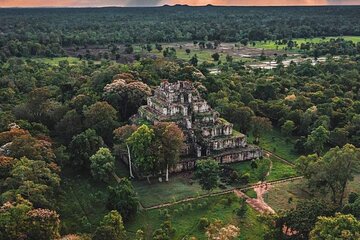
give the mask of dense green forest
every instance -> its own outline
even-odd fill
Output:
[[[359,239],[360,225],[360,80],[360,44],[341,37],[360,35],[359,7],[337,7],[241,8],[176,6],[156,8],[52,9],[0,9],[0,122],[0,240],[49,240],[55,239],[74,240],[217,239],[218,233],[229,234],[229,239],[287,239],[296,240],[341,239]],[[249,143],[257,144],[266,150],[263,158],[224,166],[211,158],[198,161],[196,171],[171,175],[169,182],[164,173],[179,160],[184,137],[183,132],[176,124],[139,122],[136,126],[130,119],[165,78],[169,82],[190,81],[214,110],[234,125],[235,130],[245,134]],[[290,48],[288,52],[277,50],[266,55],[264,48],[258,49],[259,55],[248,59],[231,55],[237,47],[224,52],[207,51],[227,42],[239,42],[244,46],[254,42],[265,44],[272,39],[273,48]],[[263,197],[276,209],[276,215],[261,214],[232,192],[240,188],[250,199],[258,197],[254,185],[265,181],[268,194]],[[110,50],[110,55],[94,55],[89,52],[76,58],[56,57],[90,46],[104,46]],[[120,156],[131,152],[133,163],[142,175],[133,179]],[[245,61],[276,61],[276,66],[270,69],[249,67]],[[288,180],[272,201],[273,186],[268,189],[267,183],[282,179]],[[166,43],[185,41],[195,48],[167,47]],[[134,54],[133,59],[125,63],[117,61],[116,54]],[[297,58],[286,56],[296,44],[299,49]],[[320,37],[318,42],[306,42],[311,37]],[[121,53],[115,44],[125,47]],[[325,36],[335,36],[331,39],[321,39]],[[315,61],[321,55],[324,61]]]
[[[195,7],[178,6],[174,7],[134,8],[70,9],[0,9],[0,49],[2,49],[0,59],[6,56],[56,56],[66,54],[65,48],[90,45],[108,46],[109,44],[158,43],[185,41],[213,41],[230,42],[269,40],[349,35],[356,36],[360,35],[360,27],[358,19],[359,7],[316,7],[312,8],[300,7],[274,7],[270,8],[254,7]]]

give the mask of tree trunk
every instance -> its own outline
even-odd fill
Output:
[[[330,184],[330,188],[332,191],[332,200],[335,205],[336,203],[336,193],[335,188],[331,185]]]
[[[166,180],[164,181],[168,182],[169,180],[169,168],[167,163],[166,168]]]
[[[149,184],[151,184],[150,178],[148,174],[146,177]]]
[[[126,144],[127,149],[128,153],[129,167],[129,173],[131,178],[134,178],[134,176],[132,172],[132,164],[130,150],[128,144]]]

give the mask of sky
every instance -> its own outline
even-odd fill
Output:
[[[91,7],[114,6],[128,7],[139,6],[160,6],[166,4],[172,5],[177,4],[186,4],[195,6],[211,4],[216,5],[239,6],[282,6],[305,5],[360,5],[360,0],[0,0],[0,7]]]

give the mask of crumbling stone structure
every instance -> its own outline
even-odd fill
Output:
[[[213,157],[221,163],[228,163],[237,162],[262,157],[262,152],[259,147],[247,144],[245,135],[233,129],[233,125],[224,119],[219,117],[219,113],[212,109],[202,97],[192,83],[187,81],[179,81],[175,83],[170,83],[164,80],[159,87],[154,91],[154,95],[147,98],[147,105],[139,107],[137,118],[143,119],[153,123],[161,121],[174,122],[178,124],[182,129],[186,137],[186,146],[183,150],[182,159],[173,171],[176,172],[193,169],[197,159],[202,158]]]

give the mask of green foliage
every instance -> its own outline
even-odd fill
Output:
[[[97,133],[99,135],[103,138],[106,143],[111,143],[113,130],[118,126],[117,117],[117,112],[111,105],[106,102],[96,102],[84,111],[85,121],[85,127],[94,129]]]
[[[313,229],[317,220],[321,216],[330,216],[334,214],[334,207],[330,205],[325,202],[316,200],[311,200],[309,201],[301,201],[297,203],[296,208],[286,211],[279,216],[278,223],[278,227],[282,229],[284,224],[290,230],[294,232],[293,236],[297,239],[307,239],[311,230]]]
[[[105,215],[99,226],[96,230],[92,239],[95,240],[101,240],[105,239],[112,240],[125,240],[126,238],[126,234],[121,215],[116,211],[114,210]]]
[[[155,136],[154,130],[150,128],[146,125],[142,125],[126,140],[129,145],[134,159],[134,164],[140,173],[145,176],[154,173],[157,168],[158,168],[157,161],[152,153],[151,148],[150,148]]]
[[[165,221],[161,226],[160,228],[155,230],[153,234],[153,238],[151,239],[158,240],[171,240],[174,235],[176,230],[172,226],[171,222],[169,221]]]
[[[333,217],[319,217],[314,228],[310,234],[310,240],[333,239],[343,239],[354,240],[360,238],[360,221],[356,220],[352,215],[347,215],[337,214]]]
[[[329,139],[329,132],[325,127],[321,126],[320,126],[319,127],[312,131],[310,135],[309,135],[305,144],[307,147],[309,149],[315,152],[319,155],[321,154],[324,149],[325,144],[326,144]]]
[[[55,205],[54,204],[55,193],[59,190],[60,182],[60,178],[53,165],[50,165],[43,161],[31,160],[24,157],[17,161],[14,165],[10,173],[10,175],[6,180],[6,191],[2,192],[1,199],[3,203],[7,201],[14,201],[19,194],[33,203],[35,207],[40,207],[44,208]]]
[[[31,203],[24,199],[19,195],[17,195],[15,202],[8,202],[1,206],[0,211],[0,238],[8,240],[16,240],[20,239],[24,237],[31,239],[37,239],[41,240],[54,239],[60,237],[59,232],[59,225],[60,223],[59,216],[56,212],[51,210],[38,208],[39,209],[34,209]]]
[[[73,137],[72,141],[70,143],[69,148],[71,160],[71,164],[76,167],[81,168],[83,167],[89,169],[90,167],[90,157],[95,154],[98,150],[98,149],[104,145],[104,143],[101,137],[97,135],[95,130],[91,129],[87,129],[87,130]]]
[[[321,189],[325,191],[325,193],[330,193],[333,203],[339,204],[341,207],[348,182],[354,180],[354,174],[360,170],[360,149],[357,148],[350,144],[348,144],[341,148],[338,147],[330,149],[324,156],[318,157],[311,155],[307,157],[300,157],[298,165],[300,170],[308,180],[310,187],[317,190]]]
[[[204,230],[209,226],[210,222],[208,219],[209,218],[202,217],[204,218],[200,218],[199,225],[200,230]]]
[[[282,125],[281,130],[281,131],[284,135],[285,136],[291,136],[293,131],[295,130],[295,123],[293,121],[289,120],[288,120]]]
[[[107,207],[112,210],[117,210],[126,221],[128,220],[135,215],[138,209],[139,201],[133,187],[128,179],[124,178],[123,178],[117,186],[108,188],[109,195],[108,196]]]
[[[90,157],[91,166],[90,164],[90,166],[92,175],[97,179],[101,180],[102,181],[109,181],[112,176],[112,172],[114,171],[115,167],[115,158],[111,153],[111,151],[107,148],[100,148],[95,154]]]
[[[199,182],[203,190],[210,191],[214,189],[218,186],[219,178],[219,165],[217,161],[213,159],[209,159],[205,160],[198,160],[196,164],[196,168],[195,173],[196,178],[199,179]]]

